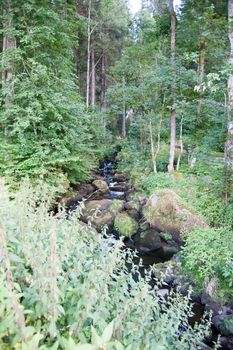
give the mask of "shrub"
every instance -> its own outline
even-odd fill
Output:
[[[187,235],[185,245],[182,252],[183,264],[184,269],[190,276],[194,276],[200,287],[207,286],[209,282],[215,278],[217,282],[215,296],[219,295],[222,297],[232,297],[233,295],[232,289],[233,283],[233,243],[232,230],[225,228],[220,228],[218,229],[211,228],[207,229],[197,229]]]
[[[0,254],[1,270],[0,299],[1,303],[0,314],[0,349],[64,349],[68,350],[89,349],[156,349],[197,349],[208,332],[210,321],[206,319],[192,327],[188,325],[188,318],[192,313],[189,298],[171,294],[166,300],[160,300],[156,293],[159,287],[158,281],[153,288],[149,283],[152,277],[151,272],[147,271],[144,278],[140,272],[141,267],[132,263],[136,254],[123,248],[122,241],[98,234],[88,226],[79,221],[79,209],[68,216],[61,208],[55,218],[48,210],[51,204],[50,187],[41,185],[34,189],[25,183],[11,201],[5,187],[1,183],[0,194]],[[181,325],[187,326],[187,331],[181,331]]]

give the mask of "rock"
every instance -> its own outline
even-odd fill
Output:
[[[139,228],[141,232],[142,232],[146,231],[150,229],[150,227],[149,223],[144,221],[145,222],[140,223]]]
[[[229,315],[219,315],[215,316],[212,318],[212,322],[215,327],[220,333],[221,335],[226,336],[233,336],[233,314]]]
[[[121,192],[127,192],[129,188],[127,183],[121,182],[123,183],[118,183],[113,186],[110,186],[110,190],[112,191]]]
[[[148,221],[151,225],[153,227],[161,231],[171,233],[175,241],[180,242],[180,233],[184,231],[184,232],[188,232],[197,227],[205,228],[209,226],[198,215],[194,213],[182,203],[182,199],[172,190],[165,189],[156,191],[149,199],[144,210],[144,215]]]
[[[162,247],[162,243],[161,239],[159,235],[155,230],[151,229],[144,232],[141,232],[138,237],[135,243],[136,243],[137,248],[141,251],[145,252],[149,252],[160,249]]]
[[[125,209],[127,210],[134,209],[138,211],[140,211],[140,205],[139,201],[135,200],[131,200],[125,203]]]
[[[223,305],[219,302],[216,301],[212,299],[210,295],[209,295],[205,292],[203,292],[201,296],[201,302],[204,306],[205,304],[205,311],[210,312],[212,312],[213,316],[213,317],[218,315],[229,314],[233,314],[233,310],[232,310],[231,306]]]
[[[95,188],[104,193],[108,192],[109,190],[108,183],[107,185],[106,181],[100,180],[96,180],[92,183],[95,187]]]
[[[118,232],[120,235],[125,236],[130,238],[136,232],[138,228],[138,225],[136,221],[132,218],[125,212],[124,212],[117,214],[114,221],[114,227]]]
[[[233,348],[233,337],[231,336],[227,337],[220,337],[220,339],[221,349],[228,350],[232,350]]]
[[[78,202],[87,197],[96,190],[95,189],[91,184],[87,184],[85,183],[83,184],[79,184],[74,186],[74,189],[79,192],[78,193],[74,192],[65,196],[62,197],[59,201],[60,204],[67,207],[77,206],[77,202]]]
[[[180,276],[181,273],[180,268],[180,264],[179,264],[174,261],[167,261],[167,262],[156,264],[153,267],[153,273],[155,277],[159,279],[162,278],[163,278],[164,282],[171,286],[176,277]]]
[[[171,259],[174,255],[178,253],[180,251],[174,246],[165,245],[162,247],[163,255],[163,259],[165,260],[167,260]]]
[[[95,187],[91,184],[87,183],[81,183],[83,184],[78,184],[74,186],[75,190],[80,194],[82,194],[86,195],[90,194],[95,191]]]
[[[214,349],[205,344],[201,345],[200,346],[200,350],[211,350]]]
[[[113,177],[111,178],[115,181],[120,182],[124,182],[128,180],[127,176],[125,174],[119,173],[115,173]]]
[[[159,289],[156,294],[161,298],[164,298],[169,295],[169,290],[167,289]]]
[[[140,204],[140,206],[144,206],[146,204],[147,200],[147,199],[144,192],[140,192],[136,191],[135,193],[135,191],[129,195],[127,199],[127,202],[132,202],[130,201],[137,202]]]
[[[133,209],[129,209],[126,211],[129,216],[137,221],[140,219],[140,215],[139,211],[136,211],[138,210],[131,208]]]
[[[105,225],[109,225],[107,226],[113,225],[115,216],[122,210],[124,206],[124,202],[120,200],[101,199],[103,200],[98,200],[86,201],[84,209],[82,215],[82,220],[85,222],[89,221],[98,229],[96,230],[101,230]]]

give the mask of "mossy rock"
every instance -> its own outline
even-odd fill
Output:
[[[82,217],[85,223],[86,222],[90,221],[100,232],[105,225],[109,226],[113,225],[115,216],[123,209],[124,205],[124,201],[120,200],[101,199],[103,200],[97,200],[87,201],[83,210]]]
[[[127,209],[134,209],[138,211],[140,211],[140,205],[139,201],[135,200],[131,200],[127,202],[125,206],[126,206]]]
[[[144,250],[152,251],[160,249],[162,246],[162,244],[161,239],[159,235],[155,230],[151,229],[144,232],[141,232],[139,238],[137,242],[139,249]]]
[[[109,188],[107,182],[103,180],[96,180],[92,182],[93,186],[101,192],[105,193],[109,191]]]
[[[138,225],[136,221],[132,218],[125,212],[121,213],[119,213],[115,218],[114,223],[114,227],[120,235],[131,238],[130,237],[136,232],[138,228]]]
[[[123,200],[115,199],[114,199],[111,204],[109,208],[109,210],[112,214],[116,215],[118,213],[122,210],[124,206],[124,202]]]
[[[218,315],[214,317],[213,318],[213,322],[214,326],[218,329],[221,334],[225,336],[232,336],[233,334],[233,314],[229,315]]]
[[[161,190],[154,192],[147,202],[146,206],[144,210],[144,215],[147,220],[151,226],[163,232],[171,233],[175,241],[180,241],[180,234],[183,232],[190,232],[196,227],[206,228],[208,226],[201,217],[191,211],[188,206],[184,204],[181,198],[173,191],[169,189],[165,189]]]

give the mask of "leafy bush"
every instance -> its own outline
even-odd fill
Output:
[[[197,349],[208,332],[209,320],[204,318],[203,322],[192,327],[188,325],[188,317],[192,314],[189,298],[171,294],[166,300],[160,300],[156,293],[159,287],[159,282],[153,287],[148,283],[152,277],[149,270],[143,278],[139,271],[141,267],[133,263],[135,253],[123,248],[122,241],[98,234],[88,226],[79,221],[79,209],[68,217],[62,208],[55,217],[47,212],[51,202],[50,188],[43,185],[33,189],[27,184],[23,184],[18,194],[11,201],[5,187],[1,182],[0,195],[0,252],[1,270],[0,299],[1,303],[0,314],[0,349],[63,349],[69,350],[88,349],[162,349]],[[181,331],[181,325],[187,326],[187,331]]]
[[[0,124],[1,122],[0,139],[1,146],[0,153],[0,175],[18,182],[27,175],[33,179],[41,178],[50,183],[59,184],[59,174],[63,173],[70,182],[79,182],[87,179],[90,171],[97,157],[96,144],[100,146],[101,134],[102,130],[97,113],[87,111],[83,102],[77,92],[77,79],[74,73],[75,69],[72,54],[77,34],[77,29],[73,23],[77,23],[76,12],[72,4],[67,4],[66,15],[64,17],[64,4],[59,0],[54,7],[49,2],[41,4],[34,2],[30,3],[24,2],[18,9],[13,22],[15,26],[14,31],[17,41],[17,50],[13,50],[14,54],[15,69],[13,81],[14,90],[6,109],[4,103],[4,98],[9,92],[1,89]],[[6,56],[2,65],[8,67],[9,63]]]
[[[200,286],[207,286],[210,281],[216,278],[216,285],[215,296],[219,295],[223,297],[232,297],[233,295],[232,289],[233,283],[233,243],[232,230],[225,228],[214,229],[213,227],[208,229],[197,229],[187,235],[185,245],[182,252],[184,270],[191,276],[195,276],[196,281],[198,282]]]

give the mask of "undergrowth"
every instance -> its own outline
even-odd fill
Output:
[[[51,204],[50,188],[43,185],[33,189],[27,182],[23,184],[19,192],[11,199],[3,183],[1,183],[0,194],[0,259],[1,263],[0,290],[0,349],[42,349],[63,349],[67,350],[96,349],[155,349],[159,350],[190,349],[199,349],[204,338],[209,332],[210,320],[206,317],[192,328],[187,322],[192,313],[189,298],[173,293],[165,300],[158,297],[156,292],[160,287],[160,281],[151,288],[149,281],[153,278],[149,270],[144,277],[140,274],[140,266],[133,264],[134,252],[123,249],[123,242],[97,233],[79,221],[80,208],[68,216],[62,208],[55,217],[47,211]]]

